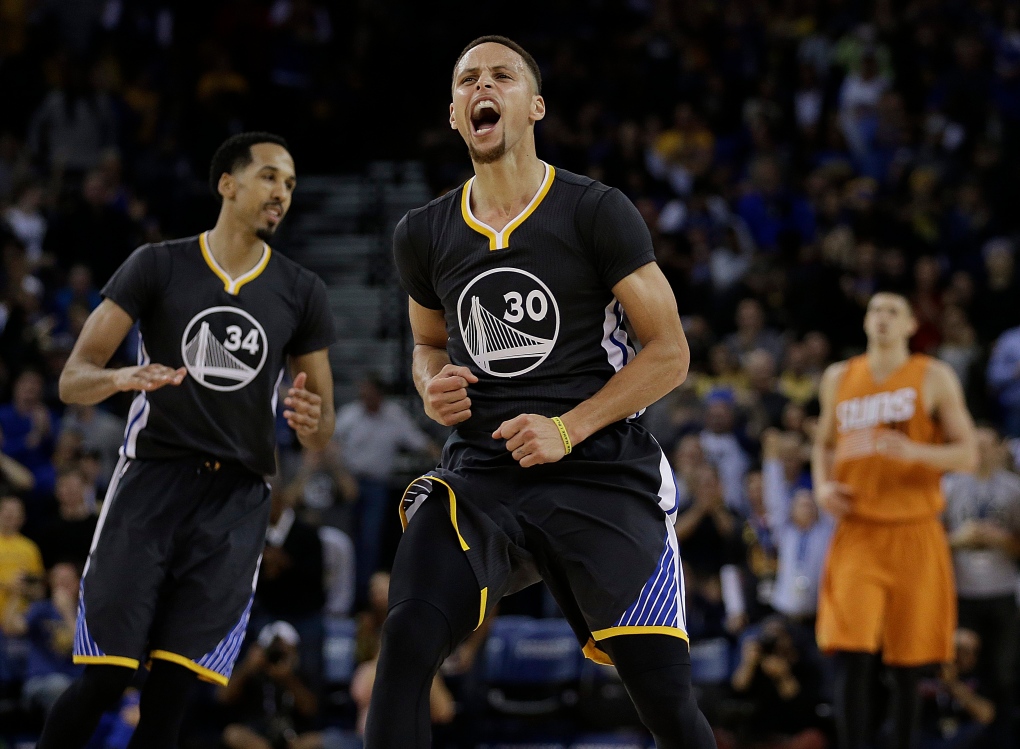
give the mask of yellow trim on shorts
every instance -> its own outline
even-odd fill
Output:
[[[73,655],[72,659],[74,664],[79,665],[110,665],[121,666],[137,670],[140,665],[140,660],[127,657],[104,655],[99,656],[83,655]]]
[[[153,650],[150,654],[150,658],[168,661],[182,666],[194,672],[203,680],[224,686],[228,684],[229,678],[217,672],[202,666],[190,659],[175,653],[163,650]]]
[[[406,532],[409,522],[403,506],[403,497],[411,487],[419,480],[426,479],[437,482],[443,485],[447,488],[450,501],[450,518],[462,550],[467,552],[470,548],[460,532],[456,512],[456,496],[452,487],[443,479],[430,475],[424,475],[418,477],[410,483],[402,496],[398,510],[403,528]]]
[[[593,640],[598,641],[620,635],[649,634],[663,634],[679,638],[689,643],[688,634],[678,627],[662,626],[616,626],[592,632]]]

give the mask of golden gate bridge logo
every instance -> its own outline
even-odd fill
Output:
[[[182,357],[191,377],[206,387],[219,391],[234,391],[242,388],[251,382],[261,370],[267,355],[266,337],[264,329],[251,315],[239,308],[227,306],[208,308],[201,312],[190,321],[182,338]],[[213,331],[210,318],[214,319],[225,332],[222,342]],[[245,362],[241,357],[246,357],[255,363]],[[198,333],[191,334],[197,323]],[[218,319],[225,315],[229,316],[228,320]]]
[[[516,268],[496,268],[478,276],[463,290],[458,303],[458,319],[464,344],[473,361],[485,372],[499,377],[515,377],[533,369],[545,360],[554,348],[559,330],[559,313],[556,301],[547,286],[534,275]],[[490,310],[498,303],[500,316]]]

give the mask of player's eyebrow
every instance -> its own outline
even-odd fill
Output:
[[[462,70],[458,75],[457,79],[458,81],[463,80],[464,77],[468,75],[476,75],[481,71],[481,67],[474,67]],[[507,65],[500,64],[489,67],[489,70],[496,72],[516,72],[513,67]]]

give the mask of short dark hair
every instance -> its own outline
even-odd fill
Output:
[[[252,161],[251,146],[263,143],[272,143],[281,146],[289,151],[289,146],[286,140],[281,136],[267,132],[257,131],[239,133],[230,137],[221,144],[212,157],[209,175],[209,186],[212,193],[217,199],[221,199],[218,189],[219,180],[224,173],[233,174],[235,170],[248,166]]]
[[[539,66],[533,56],[520,45],[507,37],[500,35],[486,35],[477,38],[470,42],[460,53],[453,68],[454,76],[463,57],[472,49],[484,43],[496,43],[506,47],[520,55],[533,77],[536,88],[536,93],[541,94],[542,86],[542,80]]]

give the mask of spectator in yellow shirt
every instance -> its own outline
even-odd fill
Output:
[[[45,572],[40,551],[34,542],[20,533],[25,520],[25,511],[21,500],[15,496],[0,497],[0,621],[7,612],[10,604],[16,601],[20,609],[24,606],[24,602],[20,601],[22,580],[26,576],[43,576]]]

